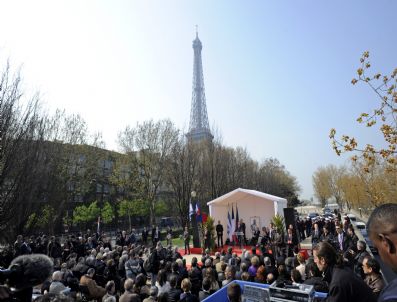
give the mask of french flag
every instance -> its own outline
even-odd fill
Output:
[[[198,222],[202,222],[202,218],[200,209],[197,202],[196,204],[196,221]]]

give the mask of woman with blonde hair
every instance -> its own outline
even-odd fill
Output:
[[[180,296],[180,301],[183,302],[199,302],[199,301],[198,297],[197,297],[190,292],[192,285],[189,279],[187,278],[186,278],[182,280],[181,284],[181,288],[183,292]]]

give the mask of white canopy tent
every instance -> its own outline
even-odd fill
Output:
[[[261,230],[263,226],[268,226],[272,218],[277,214],[284,216],[283,209],[287,207],[287,200],[283,198],[257,191],[239,188],[207,203],[209,207],[209,215],[215,219],[215,226],[220,221],[224,228],[223,237],[225,243],[227,235],[228,211],[231,215],[233,206],[235,216],[236,214],[236,206],[237,206],[240,220],[242,218],[246,225],[246,238],[252,238],[251,225],[256,224]]]

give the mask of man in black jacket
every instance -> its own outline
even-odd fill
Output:
[[[168,302],[176,302],[180,300],[180,296],[182,292],[181,289],[176,288],[177,284],[177,277],[175,276],[171,276],[169,281],[170,283],[170,289],[168,292]]]
[[[220,220],[218,220],[218,224],[216,226],[217,239],[217,243],[218,247],[223,247],[223,227],[221,223],[220,224]]]
[[[345,268],[341,265],[342,261],[333,246],[327,242],[321,242],[313,248],[314,261],[319,269],[323,274],[323,280],[329,284],[329,290],[327,302],[348,302],[352,301],[369,302],[375,302],[376,299],[371,290],[364,282],[362,279],[357,276],[349,269]]]
[[[371,240],[377,249],[382,260],[387,266],[391,267],[394,272],[397,273],[397,249],[396,251],[397,243],[397,203],[387,203],[389,204],[384,204],[376,208],[372,213],[367,222],[367,229]],[[382,291],[378,299],[379,302],[397,302],[397,278],[394,278]]]

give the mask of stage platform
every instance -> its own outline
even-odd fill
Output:
[[[251,245],[246,245],[242,247],[240,246],[229,246],[225,245],[222,247],[216,248],[215,250],[211,252],[211,255],[214,255],[216,251],[217,252],[223,252],[221,251],[227,252],[228,248],[231,247],[232,249],[232,253],[236,253],[238,255],[236,256],[241,256],[243,251],[247,250],[251,255],[253,246]],[[311,242],[311,238],[309,237],[300,243],[300,252],[302,252],[305,256],[307,259],[311,254],[312,245]],[[190,252],[192,255],[199,256],[203,255],[203,249],[201,248],[195,248],[191,247]],[[185,249],[180,248],[179,251],[182,256],[184,256],[185,255],[184,250]],[[261,255],[262,253],[260,249],[261,248],[256,248],[256,254]],[[267,253],[271,254],[273,253],[270,249]]]

